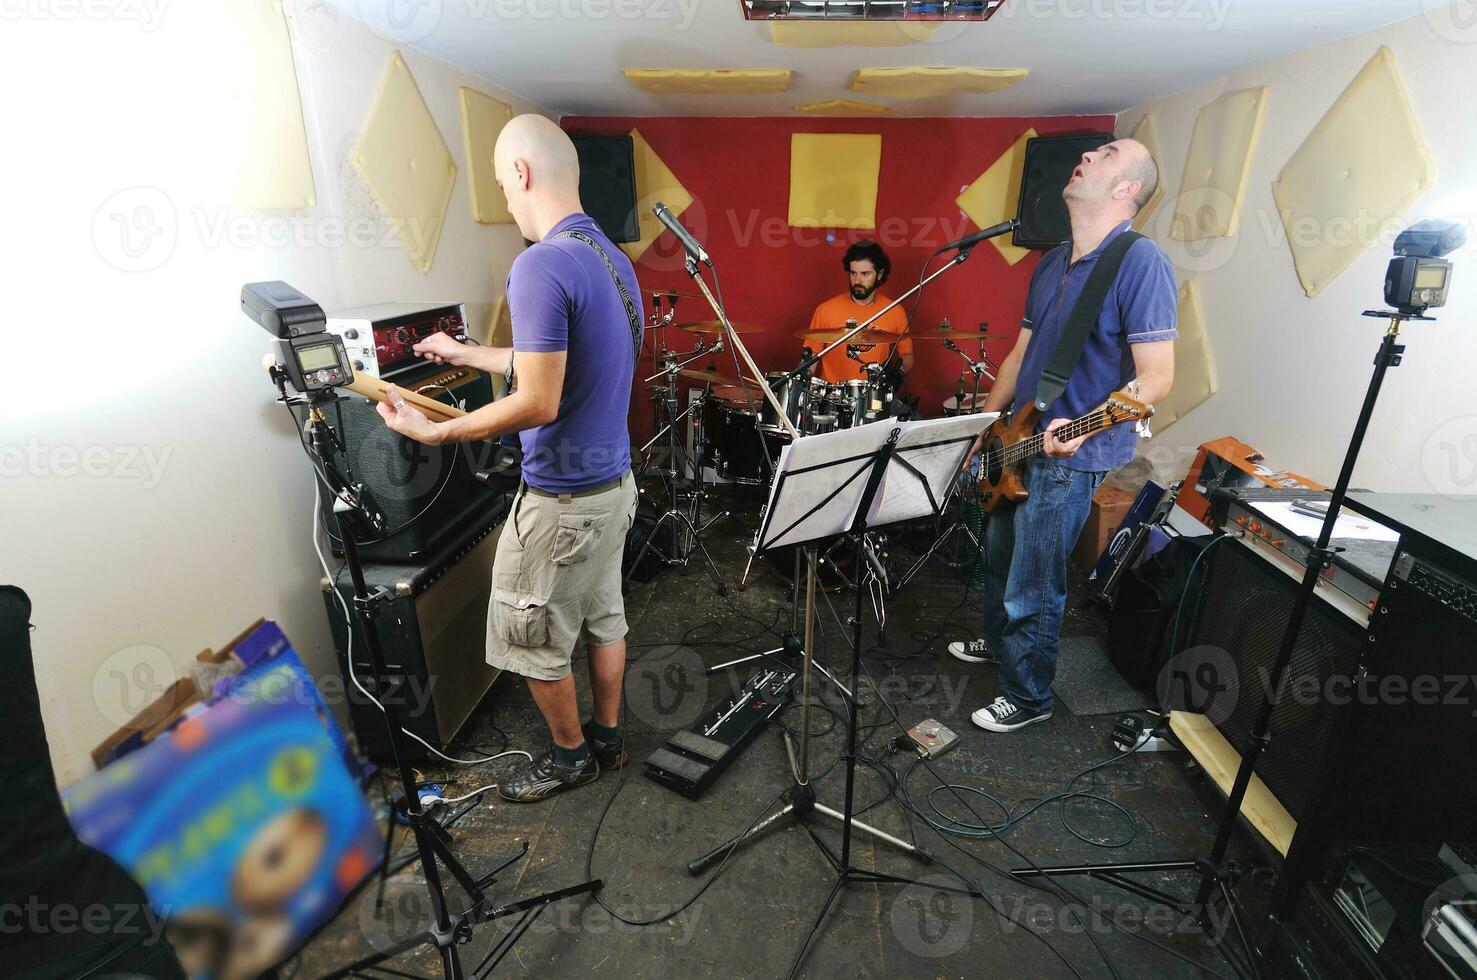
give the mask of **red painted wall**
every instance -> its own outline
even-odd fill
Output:
[[[867,237],[881,241],[893,261],[892,277],[882,290],[895,297],[917,282],[927,256],[945,242],[977,230],[953,200],[1029,127],[1044,135],[1112,130],[1112,116],[1033,118],[825,119],[680,117],[676,118],[565,117],[561,125],[571,133],[598,135],[624,133],[637,128],[696,200],[680,218],[713,255],[730,317],[764,325],[765,332],[743,338],[763,371],[789,368],[798,363],[801,341],[792,335],[806,326],[817,303],[847,289],[840,259],[850,242]],[[791,228],[787,226],[790,135],[794,133],[880,133],[883,137],[877,205],[878,229],[859,231]],[[924,290],[913,325],[935,325],[946,315],[957,326],[987,322],[1003,339],[986,347],[996,362],[1004,357],[1014,339],[1037,252],[1011,268],[992,245],[981,243],[967,263],[937,279]],[[963,360],[934,341],[916,341],[916,365],[907,385],[924,415],[939,416],[943,400],[955,393]],[[672,234],[664,234],[635,266],[643,288],[664,287],[693,291]],[[633,396],[632,430],[638,439],[651,430],[649,402],[639,380]],[[712,315],[702,302],[678,306],[679,319],[705,319]],[[726,353],[718,366],[733,370]]]

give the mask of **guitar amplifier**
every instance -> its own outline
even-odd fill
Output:
[[[480,521],[463,527],[443,550],[421,565],[364,564],[368,588],[385,587],[391,596],[377,608],[376,620],[386,663],[397,683],[374,676],[359,621],[353,613],[353,587],[346,570],[332,585],[325,579],[321,584],[354,730],[363,753],[384,765],[392,762],[383,714],[356,688],[346,672],[351,661],[355,675],[377,699],[397,698],[405,727],[435,745],[448,744],[469,717],[500,672],[485,660],[486,629],[495,549],[509,505],[499,497]],[[426,762],[430,755],[419,742],[402,739],[412,765]],[[352,635],[334,588],[350,611]]]
[[[475,474],[491,464],[498,446],[492,441],[428,446],[401,436],[388,428],[376,411],[376,403],[347,391],[324,412],[342,447],[337,459],[347,480],[366,483],[385,515],[388,527],[382,536],[358,540],[359,555],[363,561],[423,563],[442,550],[468,526],[491,520],[503,492],[475,480]],[[422,363],[397,375],[396,385],[448,404],[460,403],[469,412],[492,402],[491,380],[484,374],[469,368]],[[321,517],[336,557],[344,556],[330,494],[320,480],[318,487]]]
[[[391,302],[335,311],[326,317],[326,330],[342,338],[355,373],[377,376],[388,379],[399,372],[424,362],[413,350],[414,344],[436,333],[445,333],[460,342],[467,338],[466,312],[461,304],[440,304]]]

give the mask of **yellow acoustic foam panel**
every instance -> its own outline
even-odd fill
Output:
[[[498,295],[493,305],[486,328],[486,336],[481,342],[488,346],[512,347],[512,330],[511,317],[506,295]]]
[[[1345,270],[1379,236],[1383,228],[1406,211],[1436,180],[1434,164],[1389,49],[1383,46],[1359,72],[1286,163],[1272,189],[1286,231],[1298,278],[1310,298]]]
[[[912,67],[890,68],[860,68],[854,73],[849,87],[853,91],[873,97],[926,98],[968,93],[981,94],[995,93],[1008,88],[1027,77],[1028,68],[996,69],[961,67]]]
[[[981,230],[1016,216],[1023,176],[1026,143],[1038,135],[1034,128],[1029,128],[972,183],[954,201]],[[989,240],[1009,265],[1013,266],[1030,254],[1030,250],[1012,245],[1009,236],[998,236]]]
[[[457,168],[406,63],[398,52],[393,52],[386,65],[369,116],[352,153],[353,165],[368,183],[378,203],[394,223],[412,264],[421,272],[428,272],[432,265],[454,183]]]
[[[620,245],[633,261],[637,261],[660,235],[665,227],[652,213],[652,206],[660,200],[676,215],[680,216],[693,203],[693,198],[638,130],[630,131],[633,143],[634,178],[636,187],[639,240]]]
[[[1178,301],[1178,338],[1174,343],[1174,378],[1171,392],[1155,406],[1154,424],[1161,429],[1173,423],[1216,392],[1217,386],[1214,359],[1206,329],[1206,321],[1196,282],[1188,279],[1180,283]]]
[[[653,94],[748,94],[782,92],[790,87],[791,69],[713,69],[693,70],[671,69],[627,69],[623,73],[628,82],[638,89]]]
[[[788,222],[791,227],[871,229],[876,227],[876,201],[880,168],[881,134],[814,134],[792,133]]]
[[[781,46],[805,48],[819,48],[843,46],[874,47],[897,47],[929,41],[941,26],[941,22],[907,22],[835,23],[774,22],[769,25],[771,42]]]
[[[1201,109],[1194,127],[1169,236],[1176,240],[1193,242],[1212,237],[1232,237],[1236,234],[1240,208],[1263,118],[1269,86],[1227,92]]]
[[[1154,192],[1133,220],[1132,228],[1137,231],[1141,231],[1145,228],[1164,195],[1165,176],[1162,162],[1163,158],[1153,115],[1148,113],[1143,116],[1135,127],[1130,137],[1145,146],[1159,170],[1159,181]]]
[[[232,157],[231,203],[238,208],[258,210],[284,210],[314,207],[316,196],[288,27],[280,4],[250,0],[229,0],[227,6],[238,33],[230,45],[223,47],[223,56],[231,60],[229,75],[235,79],[235,114],[241,121],[241,136]]]
[[[511,107],[474,89],[461,86],[459,93],[463,142],[470,182],[469,198],[474,221],[486,224],[507,224],[513,222],[504,193],[496,182],[493,164],[493,154],[498,136],[511,117]]]
[[[795,106],[794,111],[808,114],[826,116],[872,116],[891,112],[890,107],[847,99],[833,99]]]

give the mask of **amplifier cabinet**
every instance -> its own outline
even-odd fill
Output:
[[[1255,719],[1272,684],[1272,672],[1298,589],[1299,584],[1256,547],[1244,541],[1229,540],[1219,544],[1209,558],[1211,568],[1205,584],[1205,598],[1195,634],[1195,645],[1224,649],[1235,664],[1234,702],[1228,712],[1221,706],[1209,713],[1230,746],[1243,756],[1250,744]],[[1281,698],[1272,715],[1271,742],[1255,767],[1256,773],[1294,820],[1301,820],[1317,790],[1320,770],[1339,711],[1338,699],[1326,696],[1331,691],[1347,690],[1359,668],[1365,640],[1363,624],[1319,595],[1315,595],[1297,642]]]
[[[507,502],[499,497],[494,508],[475,524],[464,528],[445,550],[424,565],[366,564],[363,571],[370,591],[383,586],[391,595],[376,609],[376,621],[387,665],[396,684],[374,676],[360,625],[352,612],[352,584],[345,568],[335,584],[321,583],[341,672],[351,661],[356,676],[376,698],[395,697],[406,729],[437,746],[451,742],[500,673],[485,660],[486,627],[495,549],[507,510]],[[392,763],[383,715],[344,674],[352,725],[363,753],[382,765]],[[404,738],[408,761],[419,764],[431,757],[423,745]],[[351,612],[353,642],[351,651],[343,607],[334,595],[334,588]]]

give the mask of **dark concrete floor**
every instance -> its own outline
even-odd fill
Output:
[[[804,827],[784,822],[739,852],[700,898],[684,864],[755,821],[790,783],[781,729],[772,723],[699,802],[691,802],[643,777],[640,763],[671,734],[714,712],[749,674],[743,667],[704,677],[700,667],[779,645],[769,627],[789,623],[789,591],[772,565],[757,561],[744,591],[737,588],[758,503],[729,490],[720,498],[737,516],[716,523],[705,539],[731,590],[721,598],[699,566],[664,570],[652,583],[632,585],[626,603],[632,631],[625,728],[634,764],[541,804],[507,805],[492,793],[453,830],[457,849],[475,875],[487,871],[527,842],[530,851],[491,890],[498,904],[600,876],[605,906],[646,926],[628,925],[585,897],[553,905],[518,942],[496,975],[623,977],[785,977],[836,877]],[[938,859],[931,866],[860,834],[853,839],[855,866],[957,887],[963,874],[986,893],[984,901],[919,885],[853,883],[844,889],[821,926],[799,975],[807,977],[1152,977],[1234,976],[1232,968],[1192,925],[1109,885],[1086,878],[1062,879],[1062,886],[1100,915],[1069,906],[1063,893],[1025,886],[998,870],[1027,865],[1181,858],[1207,850],[1220,809],[1216,795],[1182,753],[1142,753],[1105,767],[1077,785],[1127,808],[1133,818],[1083,799],[1069,806],[1069,823],[1086,838],[1132,841],[1111,849],[1078,840],[1064,827],[1057,805],[1047,805],[996,840],[945,838],[889,797],[891,776],[878,767],[858,766],[855,793],[867,823],[923,846]],[[994,667],[960,663],[945,652],[948,641],[975,635],[979,599],[937,557],[887,608],[886,646],[878,647],[875,618],[867,613],[862,753],[902,772],[910,757],[884,751],[899,730],[871,692],[882,690],[905,725],[933,717],[963,736],[959,747],[935,763],[940,776],[978,791],[963,795],[987,822],[998,822],[1002,814],[985,792],[1015,811],[1063,789],[1075,774],[1115,754],[1107,738],[1117,715],[1075,717],[1059,703],[1054,718],[1011,735],[989,734],[969,724],[969,714],[995,697]],[[375,889],[366,887],[288,966],[293,977],[318,977],[413,925],[427,908],[423,884],[413,867],[390,880],[386,917],[374,918]],[[463,746],[497,747],[505,731],[514,747],[540,752],[548,737],[524,685],[505,676],[464,733]],[[844,800],[843,727],[824,713],[811,721],[818,801],[840,810]],[[826,600],[821,600],[820,659],[838,672],[849,669],[849,647]],[[435,768],[426,774],[459,795],[496,780],[504,763],[453,771]],[[1078,635],[1104,632],[1099,615],[1072,603],[1064,632]],[[1194,877],[1181,873],[1136,876],[1187,898],[1194,894]],[[474,965],[506,927],[483,926],[463,954]],[[438,977],[439,962],[426,953],[395,960],[395,969]],[[839,852],[839,825],[814,816],[814,834]],[[938,782],[918,767],[910,784],[920,806]],[[958,801],[941,791],[932,798],[951,815],[972,820]],[[893,557],[910,564],[915,553],[894,534]],[[850,594],[831,594],[839,618],[850,616]],[[1261,890],[1249,877],[1240,889],[1256,905]],[[578,661],[575,670],[588,714],[587,676]],[[822,689],[821,702],[840,709],[835,692]],[[781,718],[798,727],[797,709]]]

